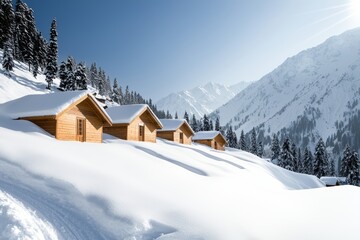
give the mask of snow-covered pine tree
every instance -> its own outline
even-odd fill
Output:
[[[124,104],[129,104],[130,102],[130,97],[131,99],[129,88],[130,87],[126,86],[124,98]]]
[[[310,174],[312,174],[312,162],[310,160],[309,151],[307,147],[305,147],[303,157],[303,167],[304,165],[303,173]]]
[[[210,131],[211,127],[210,129],[210,123],[208,118],[206,114],[204,114],[203,121],[203,131]]]
[[[293,158],[294,158],[292,154],[291,147],[290,139],[288,138],[286,138],[282,146],[280,155],[278,163],[279,166],[289,170],[293,171],[293,165],[294,161]]]
[[[302,149],[298,148],[297,158],[298,168],[298,172],[300,173],[304,173],[304,165],[302,156],[301,151],[301,150]]]
[[[57,65],[58,51],[57,38],[56,21],[54,18],[51,24],[50,35],[50,40],[48,49],[47,54],[47,62],[45,74],[46,76],[46,81],[48,84],[47,89],[51,90],[51,86],[55,77],[57,73],[58,68]]]
[[[253,128],[251,132],[250,150],[250,154],[251,153],[255,155],[257,155],[257,140],[255,128]]]
[[[330,159],[329,162],[329,174],[327,175],[332,176],[336,176],[335,169],[335,164],[333,159]]]
[[[170,114],[169,110],[167,110],[166,115],[166,117],[164,118],[168,119],[172,119],[172,115]]]
[[[59,67],[59,71],[58,72],[60,80],[60,85],[59,87],[64,90],[66,90],[67,78],[67,74],[66,63],[63,61],[62,61]]]
[[[76,90],[75,79],[74,73],[75,69],[75,60],[71,57],[70,56],[67,58],[66,67],[66,72],[67,78],[65,82],[65,90],[68,91],[72,91]]]
[[[360,164],[358,156],[358,153],[355,151],[353,151],[350,158],[349,165],[349,171],[347,177],[348,182],[352,185],[359,186],[360,180]]]
[[[258,155],[261,159],[263,156],[263,151],[264,153],[263,145],[262,141],[259,141],[257,149],[257,157]]]
[[[245,135],[243,130],[241,130],[240,138],[239,141],[240,149],[244,151],[247,151],[247,147]]]
[[[231,126],[227,129],[226,134],[227,145],[232,148],[236,148],[237,143],[236,134],[234,136],[234,133],[232,129],[232,126]]]
[[[215,131],[220,131],[220,124],[219,117],[217,117],[215,123]]]
[[[26,37],[26,43],[27,41],[26,47],[24,50],[23,55],[25,62],[28,63],[29,68],[29,72],[31,69],[31,65],[34,61],[34,54],[37,55],[37,52],[34,53],[34,47],[35,42],[37,35],[37,31],[35,23],[35,19],[33,15],[33,10],[30,8],[25,4],[26,8],[24,16],[25,16],[26,24],[26,35],[23,37]]]
[[[79,63],[76,68],[74,75],[75,79],[75,89],[78,90],[86,90],[87,88],[87,77],[85,73],[85,67],[83,63]]]
[[[118,83],[116,77],[113,82],[113,87],[111,99],[115,102],[119,104],[120,104],[119,88]]]
[[[23,57],[26,50],[24,50],[28,47],[26,46],[28,37],[27,31],[27,27],[25,14],[27,7],[21,0],[17,0],[15,6],[15,30],[14,34],[15,40],[14,38],[15,43],[14,48],[14,58],[20,61],[24,61],[24,57]]]
[[[343,157],[341,161],[341,164],[340,175],[347,178],[349,184],[354,184],[352,185],[358,184],[358,175],[359,169],[358,156],[356,152],[352,151],[351,150],[349,145],[346,145],[346,147],[343,153]]]
[[[5,44],[8,40],[13,40],[13,32],[15,20],[15,15],[12,6],[12,1],[10,0],[1,0],[0,3],[0,48],[3,49]]]
[[[188,111],[185,111],[184,115],[184,119],[188,122],[186,123],[190,123],[189,120],[189,116],[187,112]]]
[[[278,162],[281,151],[280,146],[279,140],[276,134],[273,134],[273,136],[271,144],[271,161],[275,163]]]
[[[90,79],[91,86],[95,87],[96,89],[98,86],[98,74],[97,70],[96,63],[92,63],[90,67],[89,73],[90,73],[89,79]]]
[[[209,122],[210,127],[210,131],[213,131],[214,129],[213,121],[210,119]]]
[[[12,40],[10,37],[6,43],[5,41],[3,53],[3,58],[2,65],[6,73],[9,77],[11,76],[10,71],[12,71],[14,66],[13,53],[12,44]]]
[[[38,33],[38,39],[37,39],[39,42],[39,48],[38,57],[39,65],[43,71],[45,70],[47,61],[46,62],[47,57],[47,53],[48,45],[46,40],[45,39],[41,34],[42,33]]]
[[[297,149],[295,143],[292,143],[291,146],[291,152],[293,156],[293,164],[292,162],[293,170],[291,171],[298,172],[298,162]]]
[[[193,114],[192,119],[190,123],[190,125],[194,132],[198,132],[199,131],[197,121],[195,115],[196,114]]]
[[[36,36],[34,38],[32,57],[32,69],[33,75],[36,79],[37,74],[38,75],[40,64],[40,45],[41,44],[39,35],[37,33]]]
[[[316,145],[315,150],[314,167],[313,171],[314,175],[318,177],[319,178],[322,176],[326,176],[328,172],[327,166],[327,162],[325,152],[326,151],[324,142],[323,141],[321,137]]]

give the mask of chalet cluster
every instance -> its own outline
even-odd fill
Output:
[[[137,104],[116,106],[104,109],[101,103],[91,94],[85,91],[70,91],[66,92],[46,94],[30,95],[11,101],[6,104],[6,110],[13,119],[27,120],[37,125],[56,138],[60,140],[64,140],[102,143],[103,132],[124,140],[137,141],[156,142],[157,137],[183,144],[190,144],[193,142],[201,143],[218,150],[223,150],[226,143],[225,139],[219,131],[207,131],[194,133],[187,121],[182,119],[158,119],[148,105],[144,104]]]

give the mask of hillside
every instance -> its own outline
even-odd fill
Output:
[[[247,152],[229,149],[224,152],[219,152],[197,144],[186,146],[159,139],[157,143],[123,141],[104,134],[103,144],[59,141],[28,121],[12,120],[4,109],[8,100],[29,93],[44,93],[45,84],[30,77],[22,82],[33,83],[29,88],[16,79],[26,74],[22,64],[17,64],[17,69],[12,79],[3,75],[0,67],[0,90],[7,83],[7,90],[0,97],[0,192],[0,237],[7,239],[87,239],[225,239],[279,239],[341,239],[354,240],[359,238],[357,221],[334,221],[334,219],[347,219],[360,214],[360,192],[358,188],[349,186],[334,188],[323,188],[323,184],[315,177],[291,172],[280,168]]]
[[[196,87],[192,89],[170,94],[167,96],[159,100],[156,104],[159,109],[167,109],[174,117],[176,112],[182,117],[186,110],[190,117],[194,114],[198,119],[204,116],[204,114],[209,114],[216,109],[234,97],[238,93],[243,89],[247,87],[251,83],[247,82],[241,82],[231,86],[226,86],[221,84],[215,83],[208,83],[202,86]]]
[[[333,37],[316,47],[304,51],[295,56],[288,59],[281,65],[273,71],[241,92],[230,101],[215,111],[220,116],[221,124],[232,124],[239,134],[241,130],[248,132],[254,127],[258,127],[267,135],[279,132],[290,135],[295,140],[300,138],[304,145],[321,137],[325,139],[336,132],[336,122],[342,122],[346,125],[347,120],[360,108],[358,104],[360,93],[360,28]]]

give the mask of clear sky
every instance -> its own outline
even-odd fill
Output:
[[[58,26],[59,61],[65,60],[68,55],[74,56],[77,61],[85,61],[89,66],[92,61],[101,66],[112,79],[116,77],[122,86],[128,85],[146,97],[156,100],[170,93],[194,87],[211,81],[230,85],[242,81],[255,81],[271,71],[285,60],[301,51],[319,44],[328,38],[360,25],[360,0],[152,0],[29,0],[23,0],[34,10],[37,26],[48,39],[51,21],[55,16]]]

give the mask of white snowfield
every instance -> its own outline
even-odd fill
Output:
[[[105,134],[103,144],[59,141],[28,121],[12,120],[5,112],[1,112],[0,120],[0,239],[43,239],[105,239],[156,239],[161,240],[176,239],[237,240],[241,239],[276,240],[292,240],[317,239],[336,240],[340,239],[353,240],[360,240],[360,232],[358,228],[358,217],[360,213],[360,188],[349,186],[326,188],[316,177],[287,171],[249,153],[231,149],[224,152],[213,150],[205,146],[195,144],[190,146],[181,145],[160,139],[155,143],[123,141]],[[8,78],[0,73],[0,87],[4,82],[12,87],[0,95],[0,102],[5,102],[13,99],[18,91],[18,97],[23,96],[25,86],[18,83],[11,85]],[[34,79],[23,70],[17,69],[13,77],[17,79],[19,71],[30,82]],[[45,85],[40,84],[38,93]]]

